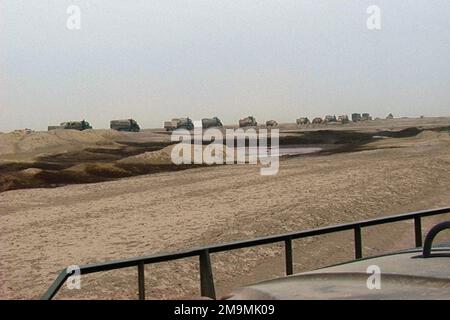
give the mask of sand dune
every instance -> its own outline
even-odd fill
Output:
[[[99,146],[114,146],[115,144],[114,140],[120,137],[122,133],[112,130],[87,130],[83,131],[71,130],[54,130],[47,132],[39,132],[17,131],[9,133],[0,134],[0,155],[35,152],[59,147],[58,151],[71,150],[77,147],[84,147],[92,145]]]

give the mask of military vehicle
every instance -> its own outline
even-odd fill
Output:
[[[164,129],[167,131],[171,131],[177,129],[178,121],[178,119],[172,119],[174,120],[166,121],[164,123]]]
[[[364,121],[368,121],[372,120],[372,115],[371,117],[369,113],[363,113],[362,116],[362,120]]]
[[[256,120],[253,116],[249,116],[245,118],[239,120],[239,127],[257,126],[257,124]]]
[[[218,117],[215,117],[211,118],[206,118],[202,119],[202,128],[205,129],[212,127],[223,127],[223,125],[221,121]]]
[[[310,120],[306,117],[302,117],[296,120],[297,125],[305,125],[310,124]]]
[[[323,119],[319,117],[317,117],[313,119],[312,123],[315,124],[319,124],[323,123]]]
[[[346,115],[340,115],[338,118],[338,122],[342,124],[345,124],[350,122],[349,117]]]
[[[165,121],[164,123],[164,127],[166,131],[170,131],[178,129],[184,129],[191,130],[194,128],[194,124],[190,118],[175,118],[170,121]]]
[[[358,122],[362,120],[362,117],[360,113],[353,113],[352,116],[352,121],[354,122]]]
[[[266,126],[269,127],[273,127],[278,126],[278,125],[277,121],[273,120],[269,120],[267,121],[266,122]]]
[[[337,122],[337,119],[335,115],[326,115],[324,119],[325,124],[326,123],[330,123]]]
[[[87,121],[83,120],[81,121],[73,121],[63,122],[58,126],[48,126],[48,131],[59,129],[69,129],[83,131],[83,130],[92,129],[92,126]]]
[[[114,130],[121,131],[138,132],[140,131],[140,127],[136,121],[132,119],[123,119],[121,120],[111,120],[110,123],[110,128]]]

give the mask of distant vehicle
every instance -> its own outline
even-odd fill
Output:
[[[340,115],[338,118],[338,122],[342,124],[346,124],[350,122],[348,115]]]
[[[27,128],[23,128],[25,129],[17,129],[13,131],[14,133],[29,134],[33,133],[34,131],[34,130]]]
[[[371,117],[369,113],[363,113],[362,116],[362,120],[364,121],[368,121],[372,120],[372,115]]]
[[[165,121],[164,124],[164,129],[167,131],[171,131],[177,129],[178,121],[176,118],[175,120]]]
[[[392,113],[388,113],[390,114],[385,118],[389,120],[395,119],[394,118],[394,117]]]
[[[81,121],[73,121],[63,122],[58,126],[48,126],[48,131],[59,129],[69,129],[83,131],[83,130],[92,129],[92,126],[87,121],[83,120]]]
[[[278,125],[277,121],[273,120],[269,120],[267,121],[266,122],[266,126],[269,127],[273,127],[278,126]]]
[[[358,122],[362,120],[362,117],[360,113],[353,113],[352,116],[352,121],[354,122]]]
[[[256,126],[257,126],[257,124],[256,120],[253,116],[249,116],[245,118],[239,120],[239,127]]]
[[[165,121],[164,123],[164,127],[166,131],[170,131],[178,129],[184,129],[191,130],[194,128],[194,124],[190,118],[175,118],[170,121]]]
[[[313,119],[312,123],[315,124],[321,124],[323,123],[323,119],[319,117],[317,117]]]
[[[121,120],[111,120],[110,123],[110,128],[114,130],[121,131],[138,132],[140,131],[140,127],[136,121],[132,119],[123,119]]]
[[[335,115],[331,116],[333,115],[326,115],[324,119],[324,122],[327,123],[337,122],[337,119]]]
[[[310,124],[310,120],[306,117],[302,117],[296,120],[297,125],[305,125]]]
[[[223,125],[221,121],[218,117],[215,117],[211,118],[206,118],[202,119],[202,128],[205,129],[212,127],[223,127]]]

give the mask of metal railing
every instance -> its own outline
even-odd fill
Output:
[[[284,242],[285,250],[285,267],[287,276],[293,274],[293,259],[292,240],[298,239],[343,231],[354,230],[354,243],[355,259],[361,259],[363,256],[362,245],[362,228],[407,220],[414,220],[415,247],[422,247],[422,218],[430,216],[450,213],[450,207],[427,210],[349,223],[301,231],[263,237],[247,240],[238,241],[215,245],[200,247],[172,253],[159,254],[96,264],[92,264],[80,266],[80,275],[137,266],[139,299],[145,299],[144,265],[151,264],[198,256],[200,269],[200,283],[201,295],[206,297],[215,298],[215,292],[214,281],[211,264],[210,254],[270,244],[280,243]],[[42,299],[52,299],[57,293],[65,282],[74,272],[64,268],[59,274],[57,278],[42,297]]]

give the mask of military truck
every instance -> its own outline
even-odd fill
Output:
[[[194,128],[194,124],[190,118],[175,118],[167,122],[166,120],[164,123],[164,128],[168,131],[172,131],[178,129],[184,129],[191,130]]]
[[[346,124],[350,122],[349,119],[348,115],[340,115],[338,118],[338,122],[342,124]]]
[[[323,123],[323,119],[319,117],[317,117],[313,119],[312,123],[315,124],[321,124]]]
[[[337,122],[337,119],[335,115],[326,115],[324,119],[324,122],[327,123]]]
[[[202,119],[202,128],[205,129],[212,127],[223,127],[223,125],[219,118],[218,117],[215,117],[211,118],[206,118]]]
[[[140,131],[140,127],[137,122],[133,119],[123,119],[121,120],[111,120],[110,123],[110,128],[114,130],[121,131],[138,132]]]
[[[59,129],[69,129],[83,131],[83,130],[92,129],[92,126],[87,121],[83,120],[81,121],[73,121],[63,122],[58,126],[48,126],[48,131]]]
[[[358,122],[362,120],[362,117],[360,113],[353,113],[352,116],[352,121],[354,122]]]
[[[269,120],[267,121],[266,122],[266,126],[269,127],[273,127],[278,126],[278,125],[277,121],[273,120]]]
[[[364,121],[368,121],[372,120],[372,115],[371,117],[369,113],[363,113],[362,116],[362,120]]]
[[[173,119],[169,121],[165,121],[164,124],[164,129],[167,131],[171,131],[177,129],[178,121],[178,119]]]
[[[297,125],[305,125],[310,124],[310,120],[306,117],[302,117],[296,120]]]
[[[257,124],[256,119],[252,116],[248,116],[248,117],[240,119],[239,122],[239,127],[257,126]]]

